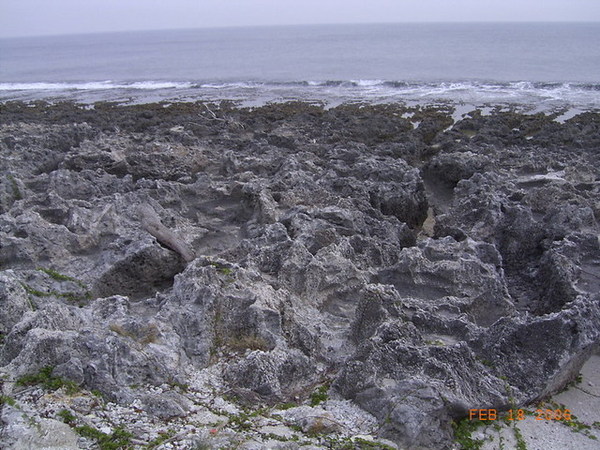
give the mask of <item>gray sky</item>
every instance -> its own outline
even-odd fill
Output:
[[[298,24],[468,21],[600,21],[600,0],[0,0],[0,37],[114,31],[237,26]]]

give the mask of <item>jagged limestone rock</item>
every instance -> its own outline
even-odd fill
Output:
[[[183,390],[190,373],[219,371],[227,387],[213,394],[215,403],[225,391],[247,406],[291,401],[307,409],[319,386],[378,420],[379,435],[407,448],[449,448],[452,437],[451,421],[461,419],[471,407],[509,408],[510,402],[529,403],[553,393],[571,380],[600,342],[598,296],[600,270],[598,113],[581,114],[560,125],[549,116],[474,112],[453,125],[449,112],[394,105],[343,105],[329,109],[298,103],[243,109],[203,104],[107,106],[86,110],[70,104],[26,106],[16,103],[3,105],[0,146],[0,358],[3,373],[14,378],[51,366],[54,374],[126,405],[135,404],[158,420],[185,420],[197,406],[167,392],[176,386]],[[208,442],[237,442],[243,431],[229,429]],[[318,426],[343,435],[344,427],[322,423]],[[299,425],[307,430],[318,422],[302,416]],[[403,114],[414,113],[417,129]]]

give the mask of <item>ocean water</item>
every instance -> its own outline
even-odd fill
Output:
[[[46,99],[91,102],[104,100],[130,102],[231,99],[247,106],[272,101],[305,100],[335,104],[349,101],[427,103],[451,102],[481,105],[492,104],[521,104],[531,109],[546,110],[566,108],[595,109],[600,107],[600,24],[532,24],[481,24],[424,24],[334,25],[206,29],[78,35],[5,39],[0,40],[0,101]]]

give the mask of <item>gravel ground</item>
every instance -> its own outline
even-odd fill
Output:
[[[583,367],[581,373],[581,382],[556,395],[544,405],[544,409],[549,408],[556,409],[557,405],[564,406],[569,409],[574,417],[571,422],[571,426],[567,426],[564,421],[554,420],[536,420],[536,414],[526,415],[523,421],[513,422],[522,435],[521,443],[525,443],[527,450],[575,449],[582,450],[596,450],[600,448],[600,356],[594,355]],[[493,439],[484,443],[483,450],[519,448],[515,431],[512,427],[503,424],[499,431],[490,425],[483,433],[484,437]],[[533,407],[528,410],[535,411]]]

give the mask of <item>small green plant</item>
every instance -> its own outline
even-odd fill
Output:
[[[169,382],[169,385],[174,388],[177,388],[183,392],[187,392],[189,389],[189,385],[184,383],[181,383],[176,381],[173,381]]]
[[[24,411],[21,415],[23,419],[27,420],[28,423],[30,427],[34,428],[35,427],[40,434],[42,431],[40,423],[32,416],[31,416],[26,413]]]
[[[24,283],[21,283],[26,292],[31,295],[38,297],[52,297],[63,298],[72,302],[81,302],[85,300],[90,300],[92,296],[90,291],[86,291],[86,292],[82,294],[74,292],[42,291],[36,289]],[[30,305],[34,311],[35,310],[35,306],[30,300]]]
[[[104,400],[104,394],[100,391],[96,389],[90,391],[92,395],[93,395],[98,398]]]
[[[482,364],[487,367],[492,368],[496,367],[495,366],[493,362],[489,360],[485,359],[480,359],[481,364]]]
[[[592,425],[588,425],[578,420],[576,416],[572,415],[571,420],[561,421],[564,425],[569,427],[574,432],[581,433],[590,439],[597,440],[597,437],[591,432],[592,428],[597,427],[598,422],[594,422]]]
[[[513,426],[513,430],[516,440],[517,448],[517,450],[527,450],[527,447],[526,442],[520,430],[517,426]]]
[[[572,420],[563,422],[575,432],[583,432],[592,428],[591,426],[581,422],[577,420],[576,416],[572,416]]]
[[[471,436],[475,430],[480,427],[486,425],[489,421],[481,420],[470,420],[469,418],[465,418],[457,422],[452,423],[454,430],[454,440],[460,445],[462,450],[479,450],[483,445],[485,440],[479,439],[475,439]]]
[[[287,410],[295,407],[298,406],[296,403],[290,402],[286,402],[288,403],[282,403],[277,405],[275,409],[282,410]]]
[[[17,379],[16,384],[18,386],[25,386],[40,385],[49,390],[56,390],[64,388],[67,394],[71,395],[79,391],[79,388],[75,382],[56,376],[52,375],[54,368],[51,366],[45,366],[37,373],[23,376]]]
[[[37,290],[26,284],[22,283],[21,284],[27,293],[38,297],[49,297],[55,294],[51,291],[52,292],[46,292]]]
[[[365,439],[360,438],[356,438],[351,441],[355,444],[358,445],[360,449],[377,450],[393,450],[394,447],[378,442],[369,441]]]
[[[6,404],[10,406],[15,407],[16,405],[16,400],[11,397],[4,395],[0,395],[0,406]]]
[[[231,275],[233,273],[231,268],[225,267],[220,267],[222,268],[218,268],[219,272],[220,272],[225,275]]]
[[[325,384],[316,389],[311,395],[311,399],[310,404],[313,407],[318,405],[326,401],[327,401],[328,397],[327,392],[329,388],[330,387],[326,384]]]
[[[570,416],[570,420],[560,420],[560,423],[570,428],[572,432],[581,433],[592,440],[596,440],[598,438],[590,431],[594,426],[595,422],[591,425],[586,424],[580,421],[576,415],[571,413]],[[551,409],[564,411],[569,409],[565,405],[552,400],[549,400],[547,403]],[[539,405],[540,409],[543,409],[546,405],[543,404]]]
[[[37,306],[33,301],[31,297],[32,295],[38,297],[49,297],[53,295],[52,293],[44,292],[34,289],[30,286],[22,282],[20,283],[26,292],[29,296],[27,298],[29,305],[30,309],[33,311],[37,310]]]
[[[251,429],[253,425],[251,418],[252,416],[247,413],[243,412],[237,415],[233,414],[228,414],[229,420],[228,425],[240,431],[247,431]]]
[[[153,449],[159,446],[169,439],[173,437],[175,435],[175,431],[170,429],[171,430],[169,430],[165,432],[158,432],[159,436],[153,440],[149,443],[148,444],[146,448],[149,449]]]
[[[41,297],[45,297],[54,296],[59,298],[63,298],[71,302],[78,303],[82,306],[83,302],[92,298],[91,292],[83,282],[75,278],[60,273],[52,269],[40,267],[38,267],[37,270],[44,273],[52,279],[61,282],[70,282],[75,284],[84,290],[84,292],[76,292],[68,291],[64,292],[54,291],[43,292],[32,288],[28,286],[23,285],[30,294]]]
[[[566,391],[581,384],[583,380],[582,374],[578,374],[575,378],[564,386],[560,391],[561,393]]]
[[[266,434],[262,434],[262,438],[265,439],[275,440],[283,442],[285,442],[289,441],[289,438],[272,433],[268,433]]]
[[[19,200],[23,199],[23,196],[15,179],[12,175],[8,175],[7,177],[11,184],[12,189],[13,193],[13,196],[15,200]]]
[[[69,281],[74,282],[83,287],[85,287],[82,282],[72,277],[65,275],[61,274],[58,272],[52,269],[44,268],[40,267],[36,269],[46,274],[51,278],[57,281]]]
[[[62,418],[63,422],[67,424],[71,424],[75,422],[76,418],[69,410],[65,409],[64,409],[57,413],[58,417]]]
[[[101,450],[116,450],[130,447],[132,434],[119,427],[115,428],[112,434],[107,434],[93,427],[86,425],[75,427],[76,432],[83,437],[95,440]]]
[[[56,296],[63,298],[71,302],[75,303],[79,303],[80,306],[83,306],[84,301],[91,300],[92,296],[91,292],[87,291],[82,294],[74,292],[55,293]]]
[[[253,411],[248,411],[248,413],[249,417],[268,416],[270,412],[270,408],[266,407],[259,407],[259,408]]]
[[[329,437],[325,439],[328,441],[328,448],[339,450],[392,450],[395,448],[380,442],[372,441],[361,438],[333,438]]]
[[[214,267],[222,274],[229,276],[233,274],[233,270],[225,265],[221,263],[210,261],[209,264]]]

